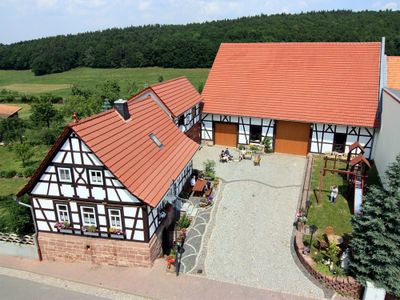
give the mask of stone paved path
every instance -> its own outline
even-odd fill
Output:
[[[224,181],[220,194],[220,199],[215,208],[202,242],[202,248],[198,256],[198,263],[194,270],[202,268],[202,274],[211,279],[309,297],[322,298],[333,296],[309,278],[307,273],[297,265],[296,256],[292,248],[293,234],[293,224],[303,181],[306,161],[304,157],[286,155],[272,154],[262,156],[261,167],[256,167],[249,161],[226,163],[216,162],[216,174]],[[201,168],[203,161],[217,156],[220,151],[219,147],[204,147],[194,158],[194,168]]]
[[[199,254],[202,246],[202,242],[207,225],[210,219],[210,214],[215,204],[214,202],[213,206],[206,208],[200,208],[200,209],[195,218],[192,225],[188,231],[184,246],[185,251],[182,256],[181,265],[181,271],[187,273],[197,273],[198,268],[196,268]]]

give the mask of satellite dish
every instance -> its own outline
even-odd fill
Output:
[[[186,129],[184,125],[180,125],[179,128],[181,131],[181,132],[185,132]]]

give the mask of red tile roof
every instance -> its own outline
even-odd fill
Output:
[[[201,96],[194,87],[189,81],[186,77],[181,77],[155,84],[154,84],[149,87],[160,99],[164,104],[170,111],[175,118],[180,115],[186,111],[191,108],[202,100]]]
[[[102,162],[121,182],[131,193],[149,205],[155,207],[167,192],[173,180],[175,180],[197,151],[198,145],[181,132],[172,121],[150,96],[143,99],[129,102],[128,107],[132,117],[126,121],[113,109],[69,125],[72,130],[80,137]],[[156,146],[149,136],[153,132],[163,145],[162,149]],[[25,186],[25,192],[30,188]]]
[[[377,42],[370,43],[225,43],[221,44],[202,94],[204,101],[204,113],[261,117],[281,120],[328,123],[374,127],[378,104],[381,43]]]
[[[400,89],[400,56],[388,56],[387,59],[387,69],[388,73],[387,78],[387,85],[389,88]]]
[[[9,105],[0,104],[0,117],[3,118],[7,118],[13,115],[19,111],[23,108],[17,106]]]

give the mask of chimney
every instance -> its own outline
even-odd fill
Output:
[[[130,117],[129,109],[128,108],[128,104],[126,100],[121,99],[114,101],[114,107],[124,120],[128,120]]]

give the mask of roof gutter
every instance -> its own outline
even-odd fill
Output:
[[[38,230],[34,215],[33,207],[31,205],[24,203],[20,201],[20,198],[17,198],[17,203],[22,206],[29,208],[30,210],[35,232],[33,236],[34,238],[34,244],[37,250],[39,259],[41,262],[42,258],[39,246],[38,237]]]
[[[378,105],[377,118],[380,122],[382,110],[382,96],[383,88],[387,86],[387,57],[385,54],[385,37],[382,37],[381,48],[380,55],[380,59],[379,80],[378,101]]]

